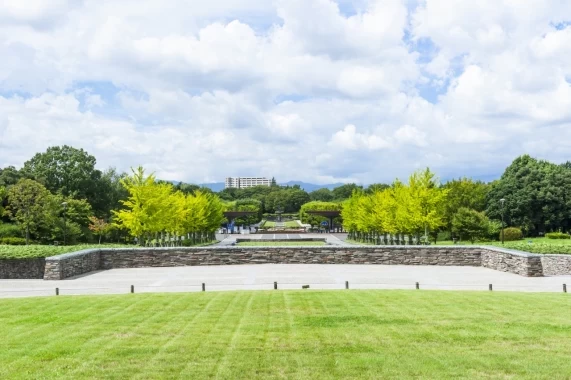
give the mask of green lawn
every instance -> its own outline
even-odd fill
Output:
[[[110,244],[103,244],[99,245],[95,244],[96,245],[76,245],[60,246],[38,245],[30,245],[26,246],[0,245],[0,259],[15,259],[38,258],[46,257],[88,249],[97,248],[136,248],[139,246],[132,245]],[[194,245],[197,246],[207,246],[216,243],[217,241]]]
[[[103,244],[101,245],[79,245],[59,246],[37,245],[20,246],[6,245],[0,245],[0,259],[16,259],[46,257],[92,248],[101,248],[105,247],[110,248],[117,248],[134,247],[133,245]]]
[[[277,241],[273,242],[269,241],[255,241],[253,242],[241,242],[236,245],[241,246],[260,246],[264,247],[271,246],[322,246],[326,243],[322,241],[305,241],[301,242],[291,241]]]
[[[465,378],[516,378],[543,379],[566,378],[571,372],[569,353],[571,349],[571,296],[563,294],[540,294],[483,292],[380,291],[299,291],[218,292],[145,295],[59,297],[0,300],[0,378],[64,378],[68,379],[123,378],[155,379],[172,378],[201,379],[294,379]]]
[[[502,243],[497,241],[487,242],[476,242],[473,244],[469,241],[457,242],[456,245],[480,245],[484,246],[487,245],[523,251],[532,253],[545,254],[571,254],[571,240],[565,240],[541,238],[529,238],[519,241],[505,242],[502,246]],[[347,242],[356,245],[373,245],[373,243],[366,243],[348,239]],[[453,241],[438,241],[436,245],[454,245]],[[434,244],[433,240],[430,244]]]
[[[272,221],[266,221],[263,226],[263,228],[274,228],[276,225],[276,223]]]
[[[288,228],[301,228],[301,226],[296,222],[298,221],[289,221],[285,222],[285,227]]]
[[[505,242],[502,246],[502,243],[497,241],[491,242],[476,242],[475,245],[489,245],[511,249],[519,250],[533,253],[546,254],[571,254],[571,240],[550,239],[544,238],[529,238],[519,241],[515,241]],[[453,245],[453,241],[439,241],[437,245]],[[461,245],[470,245],[470,242],[460,242]]]

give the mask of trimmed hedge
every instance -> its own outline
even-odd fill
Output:
[[[523,238],[523,234],[521,230],[521,229],[514,227],[511,227],[504,229],[504,241],[515,241],[520,240]],[[499,235],[500,241],[502,237],[501,234],[501,230],[500,232],[500,237]]]
[[[7,237],[3,238],[0,238],[0,244],[3,245],[26,245],[26,240],[25,238],[13,237]]]
[[[568,234],[560,232],[551,232],[553,233],[549,233],[545,234],[545,237],[549,239],[571,239],[571,236]]]
[[[0,223],[0,239],[5,238],[14,238],[12,237],[22,238],[23,236],[21,229],[16,225],[15,224],[3,223],[5,224]]]

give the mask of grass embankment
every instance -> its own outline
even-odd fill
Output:
[[[37,245],[20,246],[4,245],[0,245],[0,259],[21,259],[40,258],[53,256],[87,249],[102,248],[142,248],[136,245],[104,244],[99,245],[77,245],[59,246]],[[217,241],[194,245],[193,247],[207,246],[216,243]]]
[[[545,254],[571,254],[571,240],[566,240],[542,238],[529,238],[519,241],[507,241],[503,244],[497,241],[491,242],[477,242],[473,245],[489,245],[509,249],[513,249],[532,253]],[[436,243],[439,245],[453,245],[453,241],[444,241]],[[471,242],[456,242],[460,245],[471,245]]]
[[[251,242],[241,242],[236,245],[241,246],[262,247],[277,246],[275,247],[288,246],[324,246],[326,242],[320,241],[253,241]]]
[[[405,378],[565,378],[571,371],[568,353],[571,349],[571,296],[563,294],[403,291],[294,291],[193,293],[189,294],[62,297],[0,300],[0,378],[136,378],[155,379],[170,378],[270,379]]]
[[[565,240],[541,238],[530,238],[519,241],[513,241],[502,243],[497,241],[487,242],[475,242],[473,245],[470,241],[457,242],[456,245],[471,245],[492,246],[509,249],[512,249],[526,252],[542,254],[571,254],[571,240]],[[372,243],[366,243],[348,239],[346,242],[357,245],[375,245]],[[454,245],[453,241],[438,241],[435,245]],[[431,245],[435,244],[432,240]]]

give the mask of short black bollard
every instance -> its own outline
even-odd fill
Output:
[[[204,293],[205,289],[205,283],[202,283],[202,290]]]
[[[345,281],[345,289],[349,289],[349,282],[347,281]]]
[[[567,288],[566,284],[563,284],[563,292],[566,293],[567,293]]]
[[[493,291],[493,287],[492,284],[489,284],[489,291]]]
[[[130,292],[133,293],[134,293],[134,285],[131,285]]]
[[[59,288],[55,288],[55,292],[56,296],[59,296]]]
[[[277,290],[277,282],[274,282],[274,290]]]
[[[419,287],[419,282],[416,282],[416,288],[418,291]]]

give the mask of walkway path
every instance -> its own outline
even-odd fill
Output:
[[[213,246],[228,246],[236,244],[236,238],[246,238],[254,240],[259,239],[289,240],[290,239],[317,238],[326,239],[327,244],[337,246],[351,246],[351,244],[347,243],[343,240],[345,234],[302,234],[249,234],[243,235],[239,234],[221,235],[217,235],[217,239],[221,241]],[[304,245],[301,241],[299,245]]]
[[[270,264],[258,265],[208,266],[118,269],[96,272],[62,281],[24,280],[0,280],[0,297],[54,296],[57,286],[61,295],[90,294],[124,294],[130,292],[130,286],[134,285],[135,292],[182,292],[201,291],[201,284],[206,283],[206,291],[239,290],[271,290],[276,280],[279,289],[301,289],[301,285],[309,284],[311,289],[344,289],[347,280],[351,289],[415,289],[415,283],[419,282],[421,291],[427,289],[488,291],[489,284],[493,284],[493,291],[562,292],[562,284],[566,283],[571,285],[571,276],[529,278],[480,267],[448,267],[426,266],[371,265]]]

